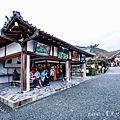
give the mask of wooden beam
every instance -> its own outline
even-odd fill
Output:
[[[53,43],[57,42],[53,40]]]
[[[27,30],[29,29],[30,31],[34,32],[34,29],[30,26],[32,25],[25,24],[27,23],[20,21],[18,18],[19,24],[20,26]]]
[[[27,35],[24,29],[18,24],[18,28],[22,34],[22,35],[25,39],[27,36]]]
[[[38,37],[39,33],[39,30],[36,30],[35,33],[28,38],[27,38],[24,40],[22,41],[25,42],[30,41],[31,40],[37,37]]]
[[[7,36],[3,34],[1,37],[9,41],[15,42],[21,44],[21,41],[19,41],[15,39],[8,37]]]
[[[49,41],[52,41],[52,39],[48,38]]]
[[[3,43],[7,41],[4,39],[0,39],[0,43],[4,44]]]
[[[12,31],[8,31],[7,34],[19,34],[17,33],[21,34],[21,32],[17,30],[10,30]]]
[[[54,56],[54,45],[52,45],[52,56]]]
[[[57,44],[60,44],[60,42],[57,42]]]
[[[39,34],[39,36],[44,36],[41,34]]]
[[[14,33],[15,34],[10,33],[12,34],[9,33],[5,35],[8,36],[15,36],[22,35],[17,33],[16,34]]]
[[[0,48],[1,48],[13,42],[10,41],[6,41],[8,42],[0,43]]]
[[[11,58],[17,57],[21,55],[21,52],[16,52],[18,53],[11,54],[6,56],[0,57],[0,60],[5,60]]]
[[[12,29],[16,26],[14,24],[10,29]]]
[[[26,80],[27,73],[27,69],[26,71],[27,67],[27,54],[23,54],[23,68],[20,69],[23,71],[23,90],[26,91],[27,89],[27,78]],[[26,42],[23,49],[26,51],[27,51],[27,44]],[[21,64],[22,64],[22,63],[21,62]],[[28,82],[28,84],[29,84],[29,83]]]

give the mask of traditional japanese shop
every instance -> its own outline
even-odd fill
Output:
[[[6,22],[0,32],[0,83],[11,82],[12,80],[12,73],[15,68],[17,69],[20,74],[21,87],[20,87],[22,92],[25,91],[29,91],[30,89],[30,69],[35,66],[39,67],[40,68],[49,68],[53,66],[59,66],[61,72],[63,69],[65,72],[65,76],[67,79],[67,81],[70,81],[72,76],[75,75],[86,77],[86,57],[92,57],[93,55],[80,49],[76,47],[45,32],[40,30],[28,23],[28,21],[24,21],[19,12],[14,11],[12,17]],[[78,74],[76,74],[76,71],[78,71]],[[63,74],[60,75],[63,76]]]

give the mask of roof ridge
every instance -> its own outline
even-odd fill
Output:
[[[5,31],[13,20],[16,18],[19,18],[17,19],[22,20],[22,22],[26,23],[26,24],[34,29],[35,28],[37,27],[32,25],[33,24],[28,23],[28,21],[23,19],[23,17],[22,17],[20,12],[18,11],[13,11],[13,15],[12,16],[11,15],[9,19],[6,15],[5,18],[7,19],[4,24],[2,30]]]

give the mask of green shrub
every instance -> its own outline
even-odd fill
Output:
[[[88,75],[96,75],[97,71],[97,69],[95,68],[87,68],[89,71],[90,72],[86,74]]]

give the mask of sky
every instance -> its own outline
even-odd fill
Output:
[[[2,28],[6,20],[5,16],[9,17],[13,15],[12,12],[15,11],[19,11],[24,20],[26,20],[31,24],[39,29],[40,29],[52,35],[73,45],[84,46],[88,46],[96,44],[99,44],[98,48],[100,48],[104,49],[108,51],[112,51],[120,49],[120,0],[1,0],[0,7],[0,28]]]

